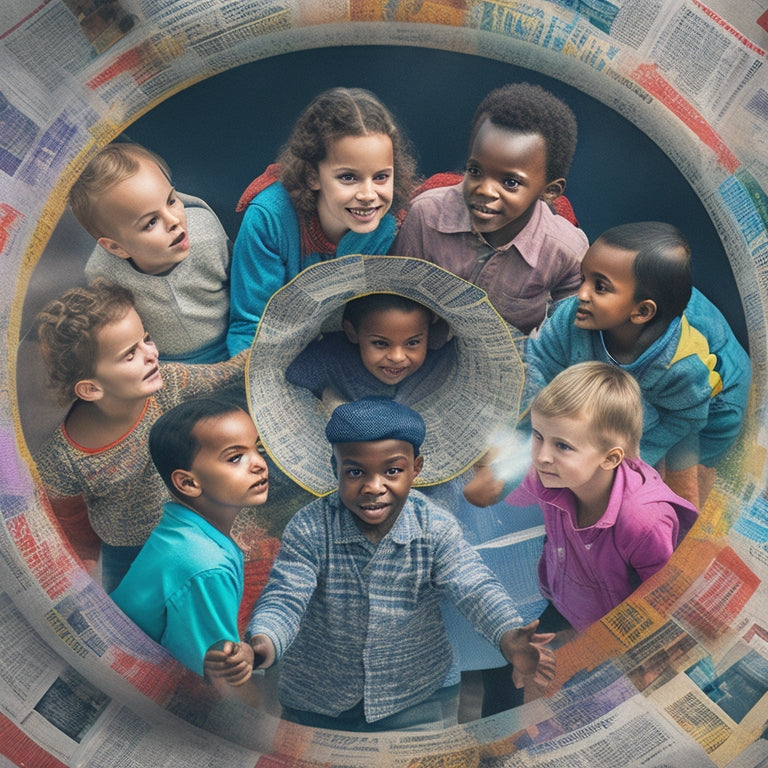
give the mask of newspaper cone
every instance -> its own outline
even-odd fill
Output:
[[[517,421],[523,381],[523,365],[510,328],[494,309],[483,290],[426,261],[407,257],[350,255],[311,266],[274,294],[266,306],[254,339],[246,376],[251,412],[267,451],[280,469],[306,490],[324,496],[338,486],[330,464],[331,451],[324,432],[329,414],[321,402],[307,390],[288,383],[284,375],[289,364],[319,333],[340,330],[344,305],[351,299],[374,293],[395,293],[424,304],[447,322],[456,340],[456,365],[438,388],[410,405],[423,416],[428,430],[422,449],[425,467],[417,480],[417,485],[433,485],[452,479],[467,469],[484,453],[499,426]]]

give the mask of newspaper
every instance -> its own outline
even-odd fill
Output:
[[[768,497],[766,493],[766,299],[768,292],[768,81],[766,77],[768,1],[562,0],[558,2],[501,0],[156,0],[4,0],[0,12],[0,248],[4,274],[0,326],[8,347],[0,350],[0,642],[0,765],[69,766],[318,766],[626,766],[752,768],[768,766],[768,595]],[[222,697],[139,632],[89,577],[57,532],[19,426],[15,372],[22,300],[36,261],[63,210],[66,192],[94,151],[166,97],[206,77],[258,59],[315,45],[409,44],[448,49],[528,66],[588,92],[632,121],[660,145],[698,192],[720,234],[744,302],[755,374],[750,411],[741,441],[724,467],[696,526],[665,569],[596,625],[557,650],[558,674],[552,685],[518,710],[437,733],[342,734],[297,728],[248,702]]]

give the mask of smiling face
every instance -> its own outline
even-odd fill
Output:
[[[502,246],[514,238],[528,222],[539,198],[554,200],[565,188],[565,179],[547,180],[546,141],[540,134],[515,132],[497,126],[486,119],[478,128],[473,139],[466,165],[463,188],[465,202],[469,210],[473,230],[482,235],[494,247]]]
[[[613,331],[625,326],[638,323],[648,315],[642,315],[644,302],[636,302],[635,297],[636,280],[633,271],[633,263],[636,256],[634,252],[607,245],[598,239],[588,250],[582,262],[582,272],[583,280],[578,292],[579,303],[574,323],[577,327],[589,330]]]
[[[162,274],[187,257],[191,245],[186,229],[186,219],[184,207],[167,177],[155,163],[143,158],[139,161],[139,170],[133,175],[108,188],[99,198],[99,229],[108,234],[98,239],[99,244],[118,257],[131,260],[137,269],[148,274]]]
[[[393,197],[394,159],[391,139],[386,134],[371,134],[359,136],[344,136],[330,143],[324,160],[319,163],[316,174],[312,174],[309,183],[310,188],[317,192],[317,210],[322,229],[330,241],[336,243],[350,230],[361,234],[373,232],[391,206]]]
[[[191,506],[227,534],[232,521],[241,508],[263,504],[268,496],[268,468],[263,455],[258,432],[250,416],[245,411],[237,409],[221,415],[200,420],[191,432],[200,447],[188,470],[176,470],[172,476],[174,483]]]
[[[401,440],[387,439],[367,442],[337,443],[334,447],[339,483],[339,497],[346,508],[353,514],[358,527],[370,541],[375,543],[381,540],[391,529],[405,504],[412,485],[423,465],[422,455],[414,457],[414,447],[409,443]]]
[[[426,359],[428,336],[431,316],[428,310],[414,309],[412,312],[394,308],[367,312],[362,318],[357,329],[348,321],[343,321],[344,329],[350,341],[359,345],[360,353],[364,367],[381,382],[390,385],[398,384],[418,370]]]
[[[77,384],[76,389],[83,384],[97,390],[95,394],[86,399],[99,400],[108,400],[125,403],[144,399],[161,388],[163,384],[158,363],[157,349],[147,333],[135,309],[131,306],[122,318],[106,325],[97,333],[98,360],[92,377]]]
[[[599,497],[609,491],[613,481],[613,471],[624,456],[623,449],[614,446],[608,449],[599,445],[590,427],[589,421],[584,415],[552,417],[544,416],[534,408],[531,412],[532,436],[531,456],[533,465],[543,485],[547,488],[569,488],[580,501]]]

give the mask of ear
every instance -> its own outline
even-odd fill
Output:
[[[118,242],[110,238],[104,237],[100,237],[97,241],[98,245],[99,245],[111,253],[123,259],[129,259],[130,255]]]
[[[85,379],[77,382],[74,386],[74,394],[80,399],[89,402],[94,402],[100,400],[104,395],[103,389],[95,379]]]
[[[359,344],[359,337],[358,333],[352,324],[349,320],[342,320],[342,326],[344,331],[349,341],[354,344]]]
[[[617,446],[612,448],[606,453],[600,466],[606,470],[612,470],[617,468],[622,461],[625,455],[623,447]]]
[[[566,186],[566,178],[560,178],[548,183],[544,191],[541,196],[542,200],[551,205],[556,199],[564,193]]]
[[[318,171],[313,167],[309,167],[306,171],[305,175],[308,188],[314,191],[318,191],[320,188],[320,183]]]
[[[183,497],[198,497],[202,494],[202,490],[199,485],[193,473],[187,470],[177,469],[171,473],[171,480],[174,487],[179,494]]]
[[[419,475],[423,468],[423,460],[424,462],[423,454],[420,454],[414,458],[414,477]]]
[[[637,303],[630,316],[631,322],[639,325],[647,323],[657,314],[657,305],[652,299],[647,299]]]

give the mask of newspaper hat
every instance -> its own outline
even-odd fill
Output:
[[[409,405],[423,417],[427,433],[421,449],[425,465],[415,484],[425,486],[446,482],[464,472],[486,451],[497,428],[517,421],[523,382],[523,365],[511,329],[494,309],[484,290],[431,263],[410,257],[351,255],[312,265],[279,290],[269,299],[256,332],[246,373],[249,405],[263,444],[276,465],[302,488],[320,496],[337,489],[325,432],[330,413],[310,391],[286,382],[285,372],[290,363],[317,335],[340,329],[344,305],[352,299],[376,293],[395,293],[423,304],[447,322],[456,342],[456,365],[438,388]]]

